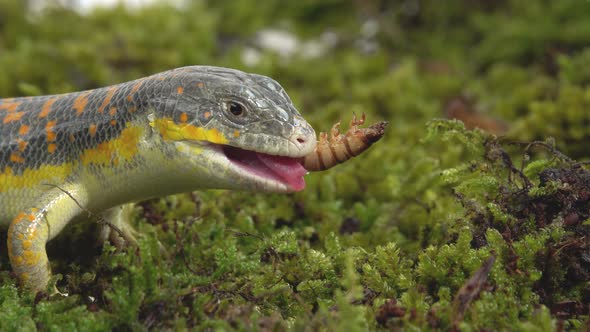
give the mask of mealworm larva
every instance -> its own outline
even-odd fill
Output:
[[[313,152],[302,158],[302,164],[305,169],[309,171],[320,171],[329,169],[358,155],[367,149],[383,136],[387,122],[379,122],[363,129],[357,126],[363,125],[365,121],[365,114],[363,113],[358,121],[354,114],[348,130],[345,134],[340,134],[340,120],[333,126],[329,138],[327,133],[321,132],[319,136],[319,140],[315,149]]]

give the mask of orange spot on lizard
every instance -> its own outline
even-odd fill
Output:
[[[28,142],[24,140],[20,139],[18,139],[18,145],[19,151],[23,152],[26,148],[28,144]]]
[[[97,130],[97,125],[95,124],[91,124],[89,127],[89,133],[93,138],[96,134]]]
[[[18,107],[19,105],[20,107],[21,102],[5,101],[4,103],[0,104],[0,110],[5,110],[9,112],[15,112]]]
[[[23,125],[19,128],[18,133],[18,134],[22,136],[26,135],[29,131],[30,127],[27,125]]]
[[[73,105],[73,109],[76,110],[76,114],[79,115],[83,113],[87,105],[88,101],[88,95],[91,93],[88,91],[89,92],[82,93],[74,100]]]
[[[130,92],[128,96],[127,95],[127,100],[131,102],[132,100],[133,102],[133,97],[135,93],[136,93],[143,83],[143,80],[140,80],[136,83],[135,83]]]
[[[43,104],[42,109],[38,116],[41,118],[45,118],[51,111],[52,105],[60,98],[58,97],[54,97],[49,99]]]
[[[5,124],[17,121],[19,121],[25,113],[23,112],[9,112],[4,118],[3,123]]]
[[[127,100],[129,101],[133,101],[133,96],[139,89],[143,83],[143,80],[140,80],[135,83],[131,89],[131,90],[127,96]]]
[[[23,220],[29,215],[22,211],[20,212],[19,212],[17,216],[16,216],[12,222],[12,223],[16,224],[23,221]]]
[[[47,137],[47,141],[52,142],[56,140],[56,134],[53,130],[54,126],[55,128],[56,121],[50,121],[46,124],[45,128]]]
[[[107,105],[111,102],[112,98],[115,93],[119,88],[118,86],[111,86],[113,87],[109,87],[106,95],[102,103],[98,109],[99,114],[100,113],[103,113]]]
[[[13,152],[10,156],[10,161],[16,163],[24,163],[24,158],[17,153],[15,152]]]

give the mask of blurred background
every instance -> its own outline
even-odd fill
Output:
[[[582,143],[589,138],[586,83],[590,80],[588,41],[590,37],[589,2],[575,0],[555,1],[452,1],[443,3],[423,0],[383,1],[300,1],[296,3],[273,0],[260,3],[246,0],[235,1],[77,0],[1,0],[0,5],[0,96],[48,94],[90,88],[127,80],[184,65],[205,64],[235,67],[272,76],[286,86],[302,112],[317,124],[365,110],[372,119],[394,120],[391,132],[398,132],[408,121],[422,123],[433,117],[459,117],[469,126],[478,126],[496,134],[522,139],[558,137],[558,146],[577,156],[588,155]]]

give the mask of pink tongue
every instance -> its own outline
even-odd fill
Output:
[[[295,158],[267,155],[268,154],[255,153],[259,160],[263,163],[277,175],[281,178],[295,190],[298,191],[305,189],[305,182],[303,176],[308,172]]]

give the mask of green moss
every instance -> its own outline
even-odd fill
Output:
[[[32,317],[31,299],[26,297],[22,299],[18,296],[17,290],[14,284],[7,283],[0,286],[0,321],[2,322],[0,326],[5,330],[15,330],[19,329],[28,330],[33,330],[35,327],[35,322]]]

